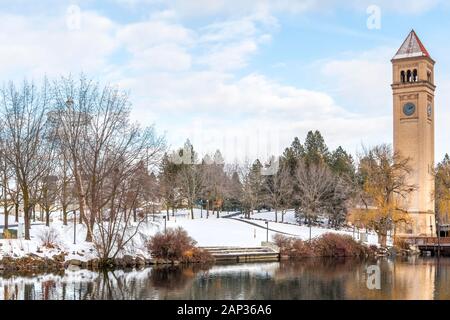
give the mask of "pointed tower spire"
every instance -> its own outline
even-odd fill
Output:
[[[431,58],[428,52],[413,29],[411,31],[393,58],[393,60],[406,58],[417,57],[423,56]]]

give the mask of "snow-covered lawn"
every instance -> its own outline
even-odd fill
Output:
[[[183,227],[188,233],[192,237],[197,241],[199,246],[260,246],[262,241],[266,241],[266,226],[265,221],[252,219],[248,220],[238,221],[234,219],[223,218],[217,219],[215,214],[207,219],[204,211],[204,218],[200,220],[200,210],[194,209],[194,215],[195,219],[189,219],[186,210],[180,210],[174,219],[172,216],[167,223],[167,227]],[[274,212],[261,212],[252,214],[252,218],[265,219],[269,220],[269,229],[274,230],[269,232],[269,241],[271,241],[273,236],[279,232],[288,234],[304,240],[309,239],[309,227],[304,225],[281,223],[274,223],[275,217]],[[353,237],[353,232],[317,227],[311,227],[311,234],[313,238],[329,232],[349,235]],[[369,233],[367,244],[378,244],[378,238],[375,233]],[[288,211],[285,215],[285,221],[291,223],[295,223],[294,211]],[[244,222],[246,221],[256,224],[262,228]],[[358,236],[355,232],[355,238]]]
[[[171,212],[169,219],[166,223],[167,228],[183,227],[191,237],[195,239],[199,246],[236,246],[243,247],[260,246],[262,241],[266,241],[267,234],[265,221],[259,220],[244,220],[237,216],[233,218],[223,218],[227,213],[221,213],[221,218],[217,218],[210,211],[210,216],[206,219],[206,210],[194,209],[194,219],[191,219],[189,210],[178,210],[173,217]],[[40,236],[49,229],[44,225],[32,225],[31,232],[31,240],[13,239],[0,239],[0,257],[7,255],[19,257],[32,253],[45,257],[51,257],[62,250],[69,253],[65,260],[74,259],[86,261],[97,257],[94,245],[84,241],[86,233],[85,228],[77,223],[77,234],[76,245],[73,241],[74,228],[71,222],[65,227],[59,219],[59,215],[55,214],[50,226],[58,232],[58,243],[60,250],[43,248]],[[274,212],[266,212],[256,213],[251,217],[270,220],[269,227],[268,240],[272,240],[274,235],[280,232],[305,240],[309,239],[309,227],[304,225],[288,224],[295,223],[293,211],[288,211],[285,216],[286,223],[274,222]],[[148,222],[141,225],[140,232],[128,246],[123,254],[139,254],[148,256],[145,246],[146,240],[159,231],[164,231],[164,219],[165,213],[155,215],[155,222],[152,216],[148,216]],[[328,232],[343,234],[354,236],[353,232],[316,227],[311,227],[311,233],[313,238]],[[376,234],[369,232],[367,244],[377,244],[378,240]],[[0,214],[0,220],[4,217]]]
[[[259,212],[255,211],[251,217],[251,218],[256,219],[260,219],[272,221],[275,221],[275,212],[271,212],[263,211]],[[297,224],[297,223],[294,210],[287,210],[284,216],[283,222],[295,224]],[[282,215],[280,211],[277,214],[278,218],[277,221],[281,223]]]
[[[13,224],[17,224],[17,222],[15,222],[15,215],[13,214],[9,214],[8,217],[8,224],[13,225]],[[2,210],[0,214],[0,226],[2,226],[5,224],[5,217]],[[23,217],[19,216],[19,222],[24,222]],[[1,227],[0,228],[1,231]]]

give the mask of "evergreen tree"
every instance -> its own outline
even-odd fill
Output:
[[[172,157],[166,153],[163,157],[160,166],[159,174],[160,192],[163,199],[164,199],[167,216],[167,220],[170,220],[169,214],[169,210],[172,209],[173,214],[178,200],[177,186],[176,183],[179,167],[172,161]]]
[[[322,136],[320,132],[316,130],[315,132],[309,131],[305,140],[304,146],[305,152],[305,159],[306,165],[315,164],[317,165],[321,163],[328,163],[330,155],[328,149]]]
[[[335,174],[348,176],[351,179],[353,179],[355,175],[355,167],[354,162],[352,156],[347,153],[340,145],[337,149],[332,152],[329,160],[329,164],[330,168]]]
[[[262,202],[262,198],[263,186],[264,182],[263,177],[261,173],[263,166],[260,161],[259,159],[256,159],[254,163],[252,165],[249,174],[250,187],[254,197],[255,201],[255,206],[259,213]]]

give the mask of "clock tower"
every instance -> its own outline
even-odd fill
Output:
[[[434,96],[435,89],[434,78],[434,61],[418,37],[413,29],[391,61],[393,66],[393,139],[394,151],[404,158],[409,158],[409,164],[412,170],[408,177],[408,184],[414,185],[418,188],[409,194],[409,198],[404,200],[404,207],[408,212],[412,222],[405,227],[399,227],[397,235],[410,236],[436,236],[434,208],[434,178],[433,174],[434,164]]]

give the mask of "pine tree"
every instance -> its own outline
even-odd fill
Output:
[[[306,165],[315,164],[317,165],[321,163],[328,163],[330,155],[328,149],[322,136],[320,132],[316,130],[315,132],[309,131],[305,140],[304,148],[305,150],[305,159]]]
[[[340,145],[337,149],[332,152],[329,160],[329,164],[330,168],[335,174],[340,175],[344,175],[352,179],[354,178],[355,174],[355,169],[354,162],[352,156],[347,153]]]
[[[262,203],[263,198],[262,200],[263,185],[264,181],[262,176],[261,171],[263,167],[259,159],[256,159],[254,163],[252,165],[251,169],[249,173],[250,186],[253,194],[254,196],[256,208],[260,213],[260,207]]]

